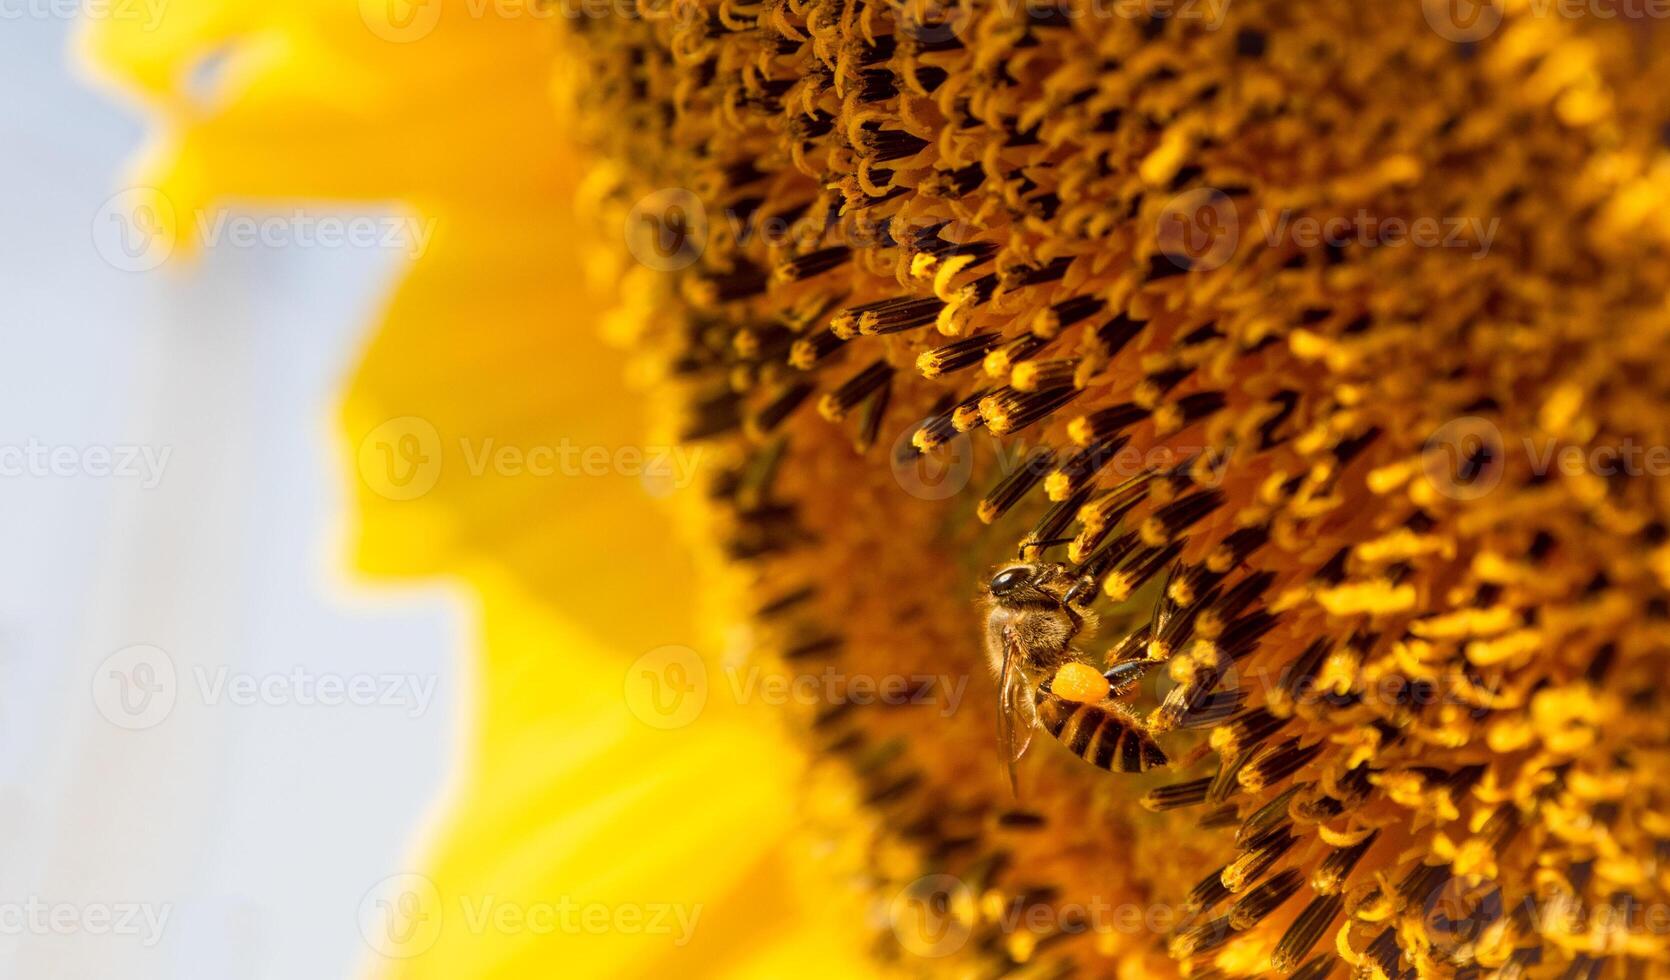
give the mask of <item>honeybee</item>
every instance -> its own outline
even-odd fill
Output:
[[[1152,662],[1139,658],[1119,658],[1104,674],[1109,683],[1109,695],[1096,704],[1067,700],[1052,693],[1049,683],[1064,664],[1089,661],[1072,643],[1081,632],[1094,632],[1098,618],[1081,597],[1092,588],[1065,563],[1020,563],[1002,568],[987,585],[986,653],[999,687],[998,742],[1007,764],[1011,789],[1018,794],[1016,763],[1025,753],[1039,724],[1078,757],[1106,771],[1141,772],[1169,762],[1142,722],[1130,710],[1112,700],[1132,688]],[[1146,644],[1121,643],[1122,650]]]

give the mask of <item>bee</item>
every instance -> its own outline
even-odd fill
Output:
[[[1130,690],[1153,662],[1138,657],[1118,658],[1104,675],[1109,683],[1109,695],[1096,704],[1071,701],[1053,694],[1049,684],[1063,665],[1089,660],[1073,643],[1081,632],[1094,633],[1098,619],[1082,597],[1095,587],[1064,563],[1025,562],[1001,568],[987,587],[986,647],[989,663],[997,678],[999,691],[998,732],[999,749],[1006,760],[1011,789],[1018,794],[1016,763],[1029,748],[1035,729],[1040,726],[1080,758],[1104,770],[1139,773],[1170,762],[1143,723],[1130,710],[1112,700]],[[1147,626],[1119,645],[1122,651],[1146,646]]]

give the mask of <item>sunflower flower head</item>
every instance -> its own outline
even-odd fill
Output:
[[[632,342],[682,392],[682,437],[736,450],[706,494],[721,554],[747,574],[757,656],[849,676],[972,676],[970,703],[953,713],[836,698],[801,719],[808,739],[862,787],[882,952],[907,962],[1191,976],[1599,973],[1609,963],[1660,964],[1670,948],[1646,911],[1665,901],[1662,672],[1667,634],[1664,462],[1666,394],[1666,50],[1631,17],[1551,17],[1524,3],[1484,4],[1470,20],[1443,3],[1163,5],[1158,4],[679,0],[571,22],[557,85],[611,169],[590,200],[604,227],[624,229],[640,314]],[[1102,667],[1156,666],[1122,698],[1172,763],[1167,773],[1109,776],[1045,744],[1025,757],[1020,800],[1003,783],[981,653],[980,583],[1013,556],[1068,563],[1082,607],[1116,628],[1091,636],[1040,710],[1049,735],[1101,769],[1121,769]],[[1103,910],[1136,908],[1137,926]]]
[[[1670,646],[1670,309],[1670,52],[1637,4],[1427,0],[1340,4],[1235,0],[627,0],[537,8],[446,3],[236,9],[200,0],[155,40],[107,33],[95,44],[181,133],[157,184],[178,203],[235,195],[405,199],[445,218],[437,249],[405,285],[344,413],[355,444],[393,417],[421,416],[454,433],[524,431],[622,397],[552,310],[599,320],[671,440],[703,449],[704,481],[684,530],[703,545],[704,598],[726,609],[725,654],[817,682],[820,696],[792,710],[794,735],[818,761],[803,780],[792,750],[737,722],[661,742],[624,720],[583,655],[687,627],[684,588],[567,576],[575,552],[680,562],[667,527],[608,515],[609,488],[553,493],[441,471],[433,493],[398,513],[364,491],[366,564],[407,573],[462,572],[488,585],[490,667],[472,800],[436,861],[442,889],[551,888],[558,869],[614,894],[681,865],[690,895],[771,895],[763,911],[714,910],[719,939],[672,962],[776,974],[800,958],[778,796],[797,791],[828,862],[856,879],[868,904],[863,947],[910,973],[1230,977],[1657,976],[1669,958],[1666,648]],[[1072,651],[1026,685],[1017,794],[991,735],[1011,714],[987,666],[994,569],[1020,564],[1051,587]],[[456,935],[390,971],[416,977],[537,969],[553,950],[525,938],[489,950]],[[549,812],[652,753],[677,762],[653,793],[624,790],[547,828]],[[192,59],[217,45],[233,49],[228,100],[206,107],[177,91]],[[580,208],[611,242],[582,248],[567,199],[581,166],[561,148],[574,139],[588,150]],[[618,811],[677,825],[627,849],[606,833]],[[621,297],[612,314],[575,308],[579,272]],[[355,98],[325,92],[319,68],[353,69]],[[456,362],[494,382],[459,388],[434,365]],[[626,943],[613,936],[590,966],[620,970]]]

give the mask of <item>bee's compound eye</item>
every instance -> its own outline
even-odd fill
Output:
[[[1018,566],[1006,569],[996,575],[991,581],[989,587],[991,594],[998,596],[1005,595],[1027,582],[1031,575],[1031,569],[1023,566]]]

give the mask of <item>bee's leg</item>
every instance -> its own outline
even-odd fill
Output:
[[[1082,603],[1088,603],[1094,600],[1097,592],[1098,584],[1096,575],[1080,575],[1077,580],[1063,595],[1063,604],[1070,607]]]
[[[1143,659],[1131,659],[1115,663],[1102,674],[1110,683],[1110,696],[1119,696],[1130,690],[1156,662]]]
[[[1231,691],[1219,691],[1207,696],[1200,705],[1190,710],[1178,727],[1185,729],[1196,729],[1213,727],[1239,713],[1245,705],[1248,695],[1247,691],[1238,689]]]

